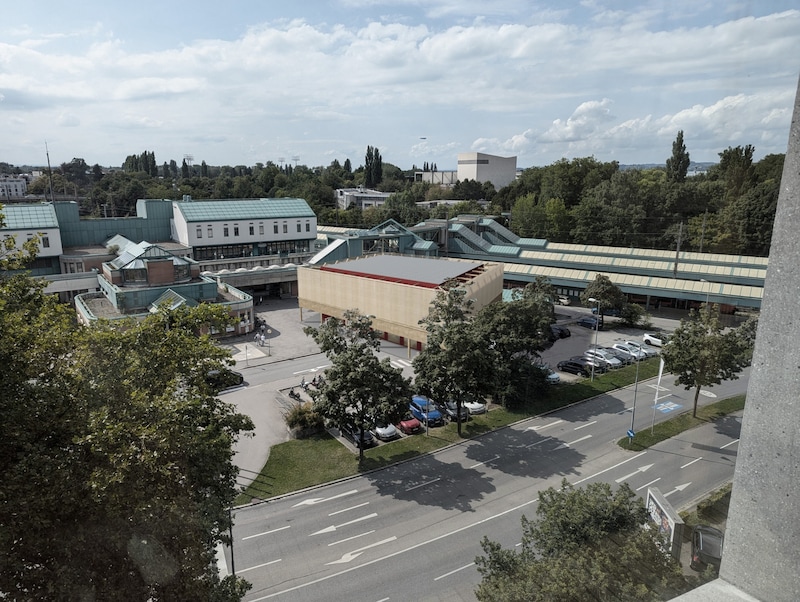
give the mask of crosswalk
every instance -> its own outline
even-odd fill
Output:
[[[395,358],[395,359],[390,360],[391,365],[396,368],[400,369],[411,368],[412,366],[412,362],[407,360],[399,359]]]

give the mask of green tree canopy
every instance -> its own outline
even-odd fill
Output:
[[[706,305],[702,311],[692,310],[687,318],[682,319],[679,326],[670,337],[670,342],[662,348],[662,356],[666,369],[676,376],[675,385],[683,385],[686,390],[695,389],[692,416],[696,416],[699,394],[702,387],[718,384],[725,380],[737,379],[739,372],[750,365],[757,324],[756,318],[751,318],[736,329],[725,329],[721,324],[716,306],[712,307]]]
[[[198,327],[226,319],[222,308],[157,313],[138,323],[131,321],[118,328],[105,323],[83,328],[77,324],[72,310],[43,292],[43,283],[18,275],[0,280],[0,332],[4,332],[0,355],[0,477],[3,483],[0,514],[0,591],[14,599],[240,600],[249,586],[245,581],[230,576],[220,580],[214,560],[216,544],[227,540],[229,509],[236,494],[236,468],[232,462],[232,446],[239,436],[253,428],[252,421],[215,396],[204,379],[211,368],[223,369],[230,355],[206,336],[197,336]]]
[[[475,592],[480,602],[564,602],[604,600],[639,601],[660,600],[674,596],[688,589],[677,562],[663,552],[657,530],[643,528],[648,518],[643,502],[626,483],[613,492],[607,483],[593,483],[582,489],[575,489],[565,479],[560,489],[550,488],[540,494],[536,523],[522,518],[522,543],[517,550],[506,550],[485,536],[481,544],[485,554],[475,559],[483,579]]]
[[[343,320],[332,316],[317,328],[305,327],[303,331],[315,341],[331,360],[331,366],[326,370],[323,384],[310,392],[317,412],[338,426],[350,421],[360,430],[360,434],[382,422],[395,422],[407,411],[409,398],[411,394],[410,379],[402,377],[402,370],[392,367],[389,358],[378,359],[376,353],[380,348],[380,339],[378,333],[372,329],[371,317],[359,313],[356,308],[345,311]],[[359,460],[363,461],[363,448],[359,446]]]
[[[672,155],[667,159],[666,163],[667,181],[677,183],[684,183],[690,163],[690,158],[689,154],[686,150],[683,131],[679,129],[676,139],[673,143],[672,148]]]

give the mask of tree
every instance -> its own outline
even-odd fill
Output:
[[[598,317],[602,320],[604,311],[610,309],[616,309],[621,310],[626,303],[626,297],[620,288],[611,281],[609,277],[602,274],[597,274],[594,281],[588,284],[585,290],[580,294],[580,298],[583,304],[594,307],[599,307]],[[590,299],[595,299],[595,301],[590,301]]]
[[[236,493],[232,445],[242,433],[253,429],[252,421],[215,396],[205,380],[209,369],[222,368],[229,362],[229,353],[196,330],[228,315],[223,308],[184,309],[177,312],[162,311],[138,323],[129,321],[120,329],[106,323],[88,327],[77,325],[70,307],[43,293],[43,283],[20,274],[0,280],[0,328],[4,339],[0,351],[0,478],[3,484],[0,525],[0,591],[11,598],[32,599],[240,600],[250,585],[232,576],[220,579],[214,560],[217,543],[227,541],[231,505]]]
[[[426,346],[414,359],[413,363],[416,374],[415,384],[421,393],[444,402],[452,399],[457,404],[457,429],[461,436],[461,410],[465,395],[480,392],[486,384],[482,377],[486,374],[488,358],[484,348],[479,347],[471,325],[474,300],[467,298],[467,290],[457,280],[450,280],[441,286],[430,306],[428,315],[419,322],[428,332]]]
[[[738,379],[738,373],[750,364],[757,323],[756,318],[751,318],[736,329],[724,330],[717,312],[707,305],[703,311],[691,310],[688,318],[684,318],[670,337],[670,342],[662,348],[662,356],[666,369],[677,376],[675,385],[683,385],[686,390],[695,389],[692,415],[696,417],[699,394],[702,387],[721,383],[723,380]]]
[[[648,518],[643,502],[626,483],[613,492],[608,483],[593,483],[582,489],[575,489],[564,479],[560,489],[550,488],[540,494],[537,511],[538,523],[522,518],[522,544],[518,551],[508,550],[484,537],[481,544],[485,554],[475,559],[483,579],[475,593],[481,602],[520,602],[594,600],[620,600],[624,601],[659,600],[676,595],[688,589],[679,564],[663,552],[657,530],[643,528]]]
[[[680,184],[684,182],[687,174],[690,163],[690,158],[689,154],[686,150],[683,131],[679,129],[676,139],[673,143],[672,148],[672,156],[666,160],[666,165],[667,181]]]
[[[343,320],[332,316],[317,328],[309,327],[304,328],[305,334],[312,337],[331,360],[331,366],[326,370],[323,385],[310,392],[317,412],[338,426],[351,421],[358,429],[362,440],[364,431],[384,422],[395,422],[407,411],[409,398],[411,394],[410,379],[403,378],[402,371],[391,366],[389,358],[378,359],[375,354],[380,348],[380,339],[378,333],[372,329],[371,317],[360,314],[356,308],[345,311]],[[359,446],[359,462],[363,462],[363,447]]]
[[[368,188],[374,188],[382,181],[383,173],[382,159],[379,150],[371,146],[368,146],[366,151],[364,173],[364,186]]]

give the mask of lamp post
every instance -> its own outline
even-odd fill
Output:
[[[706,299],[705,303],[706,307],[706,311],[707,313],[710,311],[709,304],[710,282],[704,279],[699,280],[706,284]]]
[[[587,300],[591,303],[597,303],[597,313],[595,319],[596,320],[595,327],[595,340],[594,347],[596,351],[598,342],[598,336],[600,320],[601,313],[600,312],[600,301],[592,297]],[[595,373],[595,365],[596,359],[592,359],[592,366],[591,381],[593,382],[594,377]]]
[[[268,353],[268,357],[271,356],[271,345],[270,340],[272,332],[272,330],[271,329],[267,329],[266,334],[267,332],[267,339]]]

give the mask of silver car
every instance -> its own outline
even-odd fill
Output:
[[[610,353],[598,348],[594,348],[592,349],[588,349],[584,354],[584,356],[592,359],[598,359],[604,362],[611,369],[621,368],[623,364],[620,360]]]

